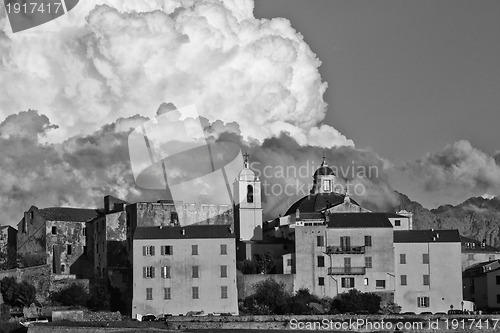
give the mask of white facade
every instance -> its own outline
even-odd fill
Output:
[[[462,281],[460,253],[460,242],[441,242],[437,240],[430,239],[426,241],[418,242],[413,241],[407,242],[394,242],[395,251],[396,275],[395,302],[402,308],[401,312],[413,312],[417,313],[426,312],[446,312],[451,309],[461,309],[462,293]]]

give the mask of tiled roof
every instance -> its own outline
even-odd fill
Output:
[[[331,192],[333,193],[322,193],[312,194],[304,197],[300,199],[291,206],[290,207],[285,214],[285,216],[295,214],[297,209],[299,209],[301,213],[308,213],[319,212],[328,208],[336,206],[344,202],[345,195],[337,193]],[[360,205],[351,198],[350,201],[354,204],[359,206]]]
[[[471,266],[470,266],[463,272],[463,276],[468,277],[472,277],[477,276],[484,275],[488,273],[500,270],[500,261],[498,260],[492,260],[494,261],[489,261],[475,264]]]
[[[395,213],[384,213],[388,216],[386,217],[393,218],[407,218],[407,216],[402,215]]]
[[[91,209],[76,208],[60,207],[52,207],[48,208],[40,209],[38,211],[43,218],[50,221],[56,221],[79,222],[88,222],[94,219],[99,215],[97,210]]]
[[[385,213],[378,213],[367,212],[363,213],[333,213],[328,216],[327,226],[330,228],[392,228],[392,225],[388,219]]]
[[[235,238],[234,230],[232,229],[230,225],[191,225],[187,226],[165,226],[161,228],[159,226],[149,227],[137,227],[134,233],[133,239],[189,239],[212,238]]]
[[[460,236],[458,230],[420,230],[398,231],[394,231],[394,243],[416,243],[439,242],[460,242]]]
[[[484,248],[481,247],[482,242],[468,237],[462,236],[461,236],[462,252],[500,252],[500,248],[498,248],[485,244]],[[473,249],[470,245],[471,244],[475,244]],[[467,243],[469,243],[469,246],[467,246]]]

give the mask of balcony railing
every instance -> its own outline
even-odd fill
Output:
[[[344,267],[329,267],[328,270],[328,275],[364,275],[366,271],[365,267],[364,267],[342,266]]]
[[[326,252],[325,253],[329,255],[332,254],[364,254],[365,252],[365,246],[327,246]]]

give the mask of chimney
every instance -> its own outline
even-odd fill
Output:
[[[181,229],[181,234],[184,235],[185,235],[185,229]]]

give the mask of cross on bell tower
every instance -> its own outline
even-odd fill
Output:
[[[250,156],[246,151],[244,155],[243,154],[244,158],[244,168],[249,168],[249,164],[248,159]]]

